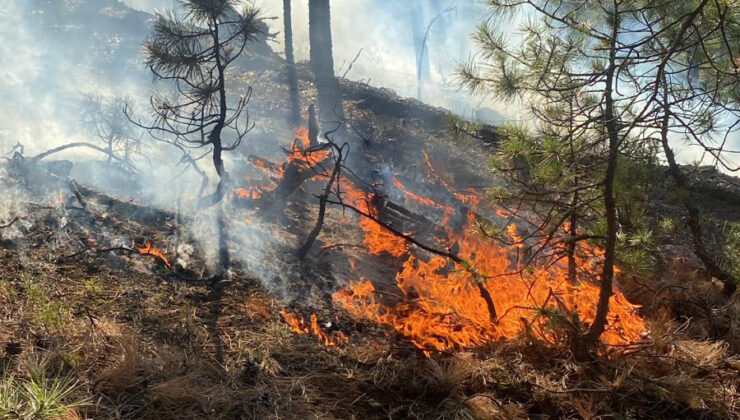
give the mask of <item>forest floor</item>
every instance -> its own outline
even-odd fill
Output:
[[[651,322],[651,342],[628,355],[577,363],[567,350],[548,346],[527,335],[512,340],[465,351],[425,355],[392,330],[344,316],[319,313],[323,326],[328,320],[343,325],[351,339],[334,348],[322,345],[314,335],[293,333],[279,315],[282,304],[246,272],[237,268],[230,281],[214,284],[168,269],[161,261],[138,253],[90,252],[72,256],[65,246],[49,246],[69,239],[59,237],[60,232],[88,241],[95,236],[71,223],[62,226],[62,205],[52,203],[30,210],[23,222],[24,242],[6,238],[0,248],[0,358],[4,372],[0,392],[0,414],[8,418],[118,419],[283,418],[359,419],[416,418],[475,419],[574,418],[732,418],[738,414],[738,384],[740,361],[728,354],[726,344],[689,338],[674,320],[656,319]],[[149,238],[169,252],[177,229],[167,217],[156,223],[145,223],[111,212],[93,215],[97,226],[128,234],[133,238]],[[96,204],[91,200],[87,207],[95,214]]]

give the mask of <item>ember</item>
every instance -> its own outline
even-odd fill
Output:
[[[138,248],[138,252],[143,255],[149,255],[154,257],[158,259],[163,262],[166,267],[171,268],[171,265],[163,251],[160,249],[153,246],[152,241],[148,240],[145,242],[145,246]]]

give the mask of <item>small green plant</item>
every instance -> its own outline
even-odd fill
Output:
[[[50,301],[36,308],[33,319],[36,323],[51,331],[60,332],[64,329],[69,317],[68,307],[64,303],[56,301]]]
[[[640,229],[630,234],[622,233],[618,234],[618,253],[617,255],[620,266],[628,273],[644,276],[649,276],[652,272],[654,261],[650,253],[656,248],[656,243],[651,230],[644,229]]]
[[[85,292],[89,294],[92,294],[100,292],[103,288],[102,289],[102,285],[98,279],[94,278],[90,278],[83,281],[82,285]]]
[[[42,373],[29,379],[20,379],[13,375],[4,375],[0,384],[0,419],[4,420],[17,419],[51,420],[68,417],[75,408],[89,404],[89,400],[85,398],[79,398],[73,397],[79,387],[79,383],[71,378],[48,378]]]
[[[37,277],[29,273],[24,273],[21,275],[21,279],[25,292],[25,296],[26,302],[32,305],[41,305],[49,301],[46,295],[46,291],[43,286],[39,284]]]
[[[665,216],[660,219],[659,225],[662,232],[667,233],[673,232],[676,228],[676,222],[674,218],[667,216]]]

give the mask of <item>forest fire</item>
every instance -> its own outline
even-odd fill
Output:
[[[452,187],[448,181],[440,175],[432,164],[428,152],[422,149],[422,153],[428,174],[436,179],[454,196],[460,201],[469,205],[474,206],[479,203],[479,199],[478,195],[475,191],[461,192]]]
[[[402,297],[395,304],[379,303],[372,279],[361,277],[335,293],[332,298],[352,315],[392,326],[425,352],[468,348],[488,342],[514,337],[526,333],[553,344],[564,339],[560,330],[569,323],[589,324],[594,320],[599,288],[593,281],[604,252],[595,246],[580,244],[577,258],[579,277],[577,282],[569,282],[567,264],[560,262],[525,270],[516,256],[527,246],[515,223],[509,222],[504,231],[508,235],[509,245],[476,233],[476,211],[467,211],[467,205],[475,209],[480,199],[476,191],[459,192],[434,168],[427,152],[423,151],[428,180],[444,187],[451,200],[466,208],[458,212],[450,203],[436,201],[413,192],[396,175],[391,178],[392,183],[404,196],[407,201],[441,211],[440,249],[456,250],[454,256],[420,253],[411,247],[407,239],[383,226],[379,196],[365,190],[346,177],[338,180],[337,192],[342,202],[364,214],[359,221],[365,245],[371,255],[388,255],[397,259],[401,266],[394,279]],[[613,345],[631,343],[642,340],[648,328],[637,312],[637,306],[630,304],[618,290],[611,299],[607,330],[602,336],[604,343]],[[301,125],[296,131],[292,150],[281,165],[254,156],[249,158],[256,166],[272,174],[279,183],[290,164],[302,169],[318,166],[330,153],[329,149],[310,149],[307,129]],[[322,329],[314,313],[308,322],[295,313],[281,311],[281,315],[295,333],[316,335],[326,346],[336,346],[339,341]],[[237,194],[253,198],[255,189],[238,189]],[[327,173],[316,170],[316,177],[328,178]],[[498,217],[505,217],[504,210],[498,209]],[[355,270],[355,260],[349,260],[350,267]],[[563,319],[562,325],[556,325],[555,318]],[[451,222],[456,213],[457,221]]]
[[[137,248],[138,252],[143,255],[147,255],[152,256],[161,261],[167,268],[171,268],[171,265],[164,252],[159,248],[154,247],[151,240],[147,240],[144,246]]]
[[[282,162],[277,163],[264,158],[252,155],[248,157],[248,161],[256,168],[268,174],[270,179],[259,180],[245,179],[250,188],[240,187],[234,190],[231,194],[232,198],[257,200],[266,193],[275,190],[279,182],[284,178],[289,167],[293,166],[301,170],[317,167],[330,155],[329,149],[323,148],[311,149],[308,130],[305,126],[299,126],[294,131],[294,141],[291,149],[285,151],[286,157]],[[317,176],[323,174],[320,169],[315,172]]]
[[[392,181],[397,188],[404,193],[405,197],[406,197],[412,201],[425,206],[442,208],[445,207],[441,205],[428,198],[418,195],[406,189],[406,188],[401,181],[397,176],[393,176]]]
[[[469,348],[486,342],[515,337],[526,332],[553,344],[558,340],[558,334],[553,326],[553,317],[569,320],[574,317],[587,324],[593,321],[600,288],[586,278],[597,272],[598,261],[602,254],[600,249],[583,249],[577,260],[581,279],[577,284],[569,282],[567,266],[561,262],[545,267],[536,267],[529,273],[511,261],[516,248],[523,246],[515,224],[510,224],[507,230],[514,244],[507,247],[494,240],[475,233],[475,217],[469,212],[466,228],[460,233],[448,230],[449,243],[459,244],[459,256],[467,266],[454,265],[448,258],[436,254],[430,257],[410,251],[407,244],[395,237],[391,240],[379,240],[372,229],[368,229],[369,222],[383,229],[368,218],[362,225],[366,235],[365,240],[372,253],[386,252],[403,260],[402,267],[396,275],[396,284],[404,296],[399,302],[391,306],[377,302],[373,282],[367,278],[361,278],[333,294],[333,299],[353,315],[389,325],[408,338],[418,347],[426,351]],[[631,343],[642,340],[647,330],[646,322],[636,313],[637,307],[627,302],[622,293],[616,290],[610,302],[610,312],[607,329],[602,336],[604,343],[612,345]],[[490,311],[479,291],[479,281],[495,300],[497,316],[496,322],[491,322]]]
[[[294,164],[304,169],[313,167],[318,165],[329,156],[330,152],[327,148],[311,148],[309,136],[309,131],[307,127],[300,125],[294,131],[294,141],[291,150],[286,152],[287,156],[285,162],[280,166],[284,169],[289,165]]]

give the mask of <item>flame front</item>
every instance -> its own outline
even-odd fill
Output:
[[[562,261],[524,271],[512,256],[517,254],[516,249],[525,246],[515,224],[509,224],[506,230],[514,245],[506,246],[495,240],[476,233],[476,221],[473,213],[469,212],[465,228],[460,231],[447,230],[449,243],[459,245],[459,257],[471,266],[462,267],[439,255],[418,255],[399,243],[404,240],[384,231],[395,239],[378,241],[378,235],[367,225],[383,230],[377,223],[364,217],[361,223],[371,253],[385,251],[403,261],[395,280],[402,297],[393,305],[379,303],[373,283],[369,278],[361,278],[333,294],[333,299],[353,315],[389,325],[408,338],[418,347],[426,351],[435,350],[463,349],[506,338],[513,338],[526,332],[555,345],[560,338],[553,320],[558,317],[569,322],[577,321],[590,324],[594,319],[600,288],[592,282],[593,273],[597,273],[604,253],[600,248],[580,243],[577,261],[580,279],[576,282],[569,282],[566,262]],[[646,322],[637,314],[638,307],[629,303],[618,289],[611,298],[607,329],[601,337],[604,343],[612,345],[631,343],[642,340],[647,330]],[[476,285],[480,281],[494,299],[498,319],[492,323],[489,310]],[[355,205],[366,203],[361,209],[374,214],[367,201],[356,197],[351,201]],[[468,203],[478,201],[471,194],[457,195]],[[444,224],[449,223],[451,208],[434,204],[445,209]],[[349,197],[359,193],[348,188]]]
[[[458,228],[452,229],[453,207],[409,191],[396,176],[391,181],[407,200],[441,211],[447,247],[458,249],[457,255],[465,264],[456,264],[446,257],[415,252],[405,239],[389,231],[373,219],[381,219],[374,194],[364,191],[346,178],[340,178],[338,187],[342,201],[371,217],[361,217],[359,223],[364,235],[363,241],[371,255],[386,254],[397,258],[401,266],[394,280],[402,295],[394,305],[378,301],[374,284],[370,279],[361,277],[333,294],[333,299],[352,315],[392,326],[425,352],[468,348],[492,341],[515,337],[526,333],[553,344],[564,338],[558,325],[557,319],[572,323],[590,324],[594,319],[600,288],[593,282],[603,259],[603,249],[579,242],[576,261],[579,268],[577,281],[569,282],[567,264],[562,260],[553,264],[523,269],[517,257],[527,245],[514,223],[508,223],[506,230],[512,244],[507,246],[494,239],[476,233],[475,212],[463,211],[468,217],[455,223]],[[637,342],[644,338],[647,328],[645,321],[637,314],[638,307],[629,303],[618,289],[611,298],[607,329],[601,337],[604,343],[613,345]],[[289,164],[304,168],[316,166],[330,153],[327,149],[310,150],[307,130],[300,128],[296,131],[296,140],[284,163],[279,165],[261,161],[252,161],[280,179]],[[338,339],[323,331],[314,313],[309,323],[294,313],[280,311],[283,318],[295,333],[311,333],[327,346],[335,346],[345,336],[337,334]],[[422,151],[429,177],[438,181],[459,204],[475,208],[480,200],[476,191],[457,192],[434,168],[426,151]],[[490,294],[495,304],[496,319],[492,321],[492,313],[481,294],[482,287]],[[350,268],[355,271],[354,260],[349,260]],[[316,175],[326,177],[325,171]]]
[[[376,255],[386,253],[396,257],[400,257],[407,253],[409,246],[405,240],[389,232],[379,224],[370,218],[365,217],[361,217],[359,224],[364,233],[364,237],[363,241],[368,248],[369,252]],[[342,199],[351,205],[364,213],[377,218],[378,214],[377,208],[372,204],[374,196],[370,193],[366,193],[351,183],[342,178],[340,185],[341,191],[344,193]]]

